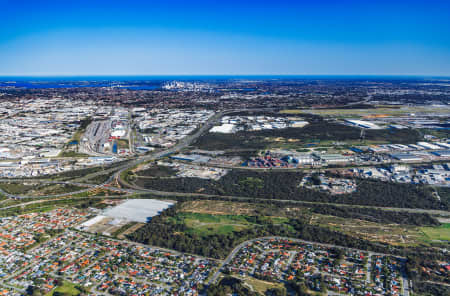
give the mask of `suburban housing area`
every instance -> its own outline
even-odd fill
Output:
[[[450,86],[446,80],[376,79],[255,78],[249,79],[168,79],[93,81],[53,81],[41,82],[0,80],[0,295],[397,295],[449,295],[450,259],[448,252],[450,237]]]

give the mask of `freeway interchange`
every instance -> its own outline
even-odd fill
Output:
[[[31,183],[71,185],[85,188],[73,192],[42,196],[31,196],[8,193],[0,189],[0,193],[11,199],[21,199],[28,200],[21,205],[32,203],[38,203],[42,200],[58,198],[62,198],[69,195],[75,195],[97,189],[103,189],[125,193],[126,195],[141,194],[149,193],[160,197],[190,196],[204,198],[210,198],[219,197],[237,201],[246,201],[249,197],[233,196],[221,196],[196,193],[186,193],[168,192],[141,188],[127,183],[122,177],[124,172],[141,164],[146,162],[160,159],[186,148],[218,122],[224,114],[235,112],[235,109],[217,113],[210,118],[194,133],[182,139],[173,147],[152,153],[135,157],[131,157],[122,164],[72,180],[62,181],[43,179],[30,179],[26,181]],[[219,268],[209,280],[209,284],[216,283],[225,267],[231,262],[242,249],[257,241],[270,239],[283,240],[288,240],[301,243],[320,245],[326,245],[294,239],[281,237],[265,237],[244,242],[237,246],[221,264]],[[382,209],[389,209],[399,211],[448,215],[446,211],[418,209],[393,208],[384,207]],[[95,134],[102,131],[109,126],[106,120],[94,129],[97,131],[88,129],[88,133],[100,142],[101,138]],[[402,295],[409,296],[409,282],[404,273],[405,272],[401,272],[402,288]],[[108,179],[100,184],[91,184],[83,182],[91,178],[106,174],[108,174]],[[0,179],[0,182],[23,182],[23,179]],[[367,273],[367,282],[371,282],[369,275],[370,265],[368,262],[365,266]],[[20,206],[19,204],[2,207],[0,201],[0,210],[12,208]],[[376,255],[387,256],[386,254],[380,254],[369,252],[368,256],[371,258]],[[93,146],[87,146],[82,149],[89,149],[93,152],[97,151]],[[318,202],[310,202],[298,201],[298,203],[322,204]],[[297,201],[283,200],[279,200],[279,202],[285,202],[296,203]],[[332,204],[346,207],[350,205]],[[334,245],[327,245],[327,247],[339,247]],[[111,185],[113,183],[117,184],[117,186]],[[271,202],[268,199],[264,201]]]
[[[146,162],[160,159],[177,152],[191,145],[195,140],[208,131],[225,115],[244,110],[227,110],[216,113],[212,116],[198,129],[194,133],[183,138],[175,145],[167,149],[135,157],[130,157],[121,164],[113,167],[104,169],[73,180],[63,181],[56,181],[36,178],[32,179],[0,179],[0,183],[3,182],[26,181],[31,183],[54,184],[62,184],[73,185],[86,188],[73,192],[41,196],[28,196],[17,194],[9,194],[0,188],[0,193],[9,198],[16,199],[37,199],[56,198],[83,193],[96,189],[102,188],[108,190],[120,192],[127,194],[138,194],[149,193],[156,196],[167,197],[188,196],[208,198],[220,197],[238,201],[243,201],[248,200],[248,197],[234,196],[220,196],[208,194],[194,193],[181,193],[141,188],[134,185],[130,184],[121,178],[124,172],[138,165]],[[419,213],[427,213],[448,216],[449,212],[438,210],[383,207],[381,209]],[[100,184],[90,184],[82,181],[104,174],[109,174],[108,179]],[[313,202],[282,200],[277,200],[281,202],[324,204],[320,202]],[[269,111],[273,110],[272,108],[264,109],[248,109],[243,111]],[[343,204],[325,203],[345,207],[350,205]],[[119,186],[110,185],[112,183],[118,184]],[[381,208],[375,206],[371,208]]]

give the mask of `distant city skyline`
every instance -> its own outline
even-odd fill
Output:
[[[117,1],[20,1],[0,0],[0,16],[4,25],[0,27],[0,76],[70,76],[209,75],[385,75],[450,76],[450,2],[437,0],[357,1],[353,0],[331,1],[248,1],[244,3],[233,0],[217,4],[207,1],[135,1],[131,4]]]

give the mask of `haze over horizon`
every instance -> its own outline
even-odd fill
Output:
[[[228,1],[224,3],[167,1],[134,1],[132,5],[117,1],[38,1],[0,1],[2,22],[9,25],[0,27],[0,76],[40,76],[187,75],[395,75],[450,76],[450,3],[446,1],[377,1],[373,3],[351,0],[337,1],[279,1],[275,3],[268,1]]]

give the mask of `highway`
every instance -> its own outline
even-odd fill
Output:
[[[71,184],[89,188],[82,190],[61,195],[35,196],[23,196],[10,194],[0,189],[0,193],[10,198],[20,199],[25,198],[48,198],[80,193],[88,191],[93,188],[102,187],[113,190],[117,190],[130,193],[145,193],[150,191],[137,188],[131,190],[106,186],[114,180],[127,186],[132,186],[120,179],[121,173],[133,167],[145,162],[162,158],[179,151],[185,148],[194,142],[198,138],[214,126],[220,120],[222,116],[239,111],[252,111],[273,110],[273,108],[259,108],[257,109],[235,110],[226,110],[216,113],[212,116],[193,134],[189,135],[182,139],[175,145],[171,148],[146,155],[139,156],[138,158],[132,159],[122,165],[92,174],[91,177],[100,175],[109,172],[116,172],[107,181],[102,184],[97,185],[66,181],[64,184]],[[88,139],[87,143],[82,144],[80,147],[83,151],[100,156],[104,156],[104,154],[99,153],[95,143],[101,142],[106,132],[110,130],[112,122],[110,120],[93,122],[87,127],[84,137]],[[40,179],[26,179],[27,182],[43,183],[51,181]],[[15,181],[24,182],[24,179],[0,179],[4,182],[13,182]],[[166,195],[173,195],[167,191]],[[84,177],[76,179],[86,179]]]
[[[122,165],[102,172],[116,172],[112,174],[108,180],[101,184],[91,184],[69,181],[55,181],[36,179],[30,179],[25,181],[32,183],[55,184],[63,184],[74,185],[88,188],[72,192],[52,195],[40,196],[28,196],[13,194],[6,192],[0,188],[0,193],[9,198],[16,199],[24,199],[37,198],[41,199],[46,198],[56,198],[86,192],[96,188],[102,188],[115,191],[119,191],[131,194],[136,193],[147,193],[147,190],[133,189],[127,189],[108,186],[112,181],[117,180],[121,183],[120,177],[121,173],[135,166],[144,162],[161,158],[176,152],[188,146],[204,133],[207,132],[225,113],[236,112],[234,110],[219,112],[211,117],[193,134],[186,137],[181,140],[174,146],[168,149],[151,154],[142,156],[138,158],[131,160]],[[89,126],[86,131],[89,139],[88,143],[92,140],[96,141],[101,140],[102,136],[98,132],[102,133],[110,127],[110,121],[102,121]],[[0,182],[24,182],[24,179],[0,179]],[[172,194],[168,192],[161,194],[170,195]],[[94,175],[100,175],[100,171]],[[91,145],[88,144],[89,149],[91,149]],[[98,152],[92,150],[89,152]]]
[[[138,158],[129,162],[123,166],[115,173],[114,178],[120,183],[126,186],[131,186],[120,178],[121,173],[133,167],[145,162],[162,158],[179,151],[187,147],[191,144],[198,138],[214,126],[220,119],[223,115],[236,111],[232,111],[227,111],[219,112],[215,114],[206,121],[195,133],[184,138],[180,140],[177,144],[172,147],[168,149],[147,155],[141,156]]]
[[[184,138],[171,148],[129,160],[124,164],[114,167],[79,178],[76,178],[80,181],[57,181],[38,179],[30,179],[25,181],[32,183],[53,184],[62,184],[73,185],[86,188],[74,192],[43,196],[25,196],[10,194],[0,189],[0,192],[9,198],[18,199],[28,199],[35,198],[39,200],[8,206],[0,209],[6,209],[25,205],[31,203],[35,203],[45,201],[45,198],[58,198],[88,191],[99,188],[131,194],[148,193],[163,197],[169,197],[178,196],[182,197],[191,196],[195,196],[209,198],[226,198],[232,200],[241,201],[248,200],[250,197],[236,196],[225,196],[194,193],[189,193],[169,192],[140,188],[128,183],[121,179],[121,174],[127,170],[145,162],[162,158],[186,148],[218,122],[223,115],[235,112],[238,110],[229,110],[217,113],[207,120],[195,133]],[[333,247],[344,248],[334,245],[320,244],[303,240],[283,237],[263,237],[247,241],[240,244],[235,248],[232,251],[223,262],[217,271],[209,280],[209,285],[216,282],[224,266],[230,262],[240,249],[253,242],[258,240],[270,238],[279,239],[288,239],[299,242]],[[439,214],[448,216],[450,212],[437,210],[413,209],[385,207],[380,207],[366,206],[372,208],[419,213]],[[101,184],[89,184],[81,182],[89,178],[108,173],[112,173],[108,180]],[[96,141],[101,140],[99,135],[97,135],[99,129],[103,130],[109,128],[106,122],[90,129],[87,135]],[[326,204],[347,207],[354,207],[354,205],[301,201],[285,200],[275,200],[279,202],[307,204]],[[405,275],[403,275],[404,296],[409,296],[409,282]],[[24,179],[0,179],[0,182],[24,182]],[[122,188],[110,186],[112,181],[116,181],[120,184],[129,188]],[[95,148],[89,145],[90,140],[85,148],[93,152],[98,153]],[[272,199],[258,199],[258,201],[265,202],[272,202]],[[260,110],[259,108],[252,111]]]
[[[123,192],[129,194],[143,194],[147,193],[161,197],[198,197],[215,199],[225,199],[244,202],[249,200],[252,197],[238,196],[215,195],[196,193],[183,193],[177,192],[161,191],[150,189],[144,189],[129,185],[132,188],[121,188],[108,185],[118,176],[114,174],[105,182],[101,184],[91,184],[66,181],[56,181],[36,180],[36,182],[51,184],[68,184],[88,188],[74,192],[42,196],[32,196],[16,195],[10,194],[0,189],[0,193],[1,193],[10,198],[19,199],[30,199],[35,198],[44,201],[48,198],[57,198],[79,193],[86,192],[96,188],[101,188],[113,191]],[[450,216],[449,211],[424,209],[402,208],[369,206],[363,206],[348,204],[329,203],[294,200],[277,200],[266,198],[258,198],[257,201],[270,203],[276,201],[276,202],[303,205],[330,205],[342,207],[352,207],[372,208],[376,209],[415,213],[427,213],[431,215],[437,215]],[[13,180],[7,179],[0,179],[0,182],[10,182]],[[7,207],[17,207],[18,205]]]

